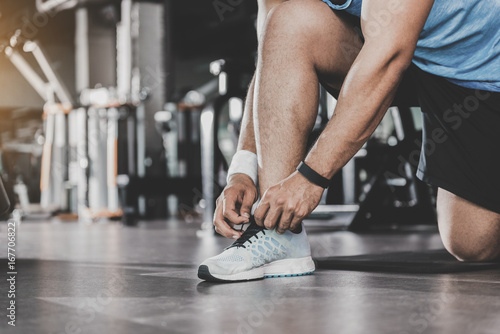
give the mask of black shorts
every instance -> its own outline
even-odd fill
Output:
[[[409,71],[409,76],[415,81],[419,104],[423,114],[423,141],[417,176],[423,181],[446,190],[473,203],[500,214],[500,93],[465,88],[452,83],[445,79],[425,72],[412,65]]]

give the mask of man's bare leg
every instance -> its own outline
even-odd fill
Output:
[[[254,99],[254,115],[255,133],[259,163],[259,185],[261,197],[268,188],[290,175],[305,156],[306,142],[317,116],[319,79],[329,88],[340,89],[343,80],[362,46],[362,42],[351,21],[341,14],[333,12],[325,3],[317,0],[292,0],[276,7],[269,17],[260,45]]]
[[[229,178],[229,182],[217,200],[217,205],[214,214],[214,222],[215,230],[220,234],[228,238],[238,239],[242,235],[242,231],[236,231],[233,227],[237,224],[242,224],[248,222],[250,217],[251,209],[258,197],[258,192],[256,186],[249,176],[243,173],[237,173]],[[241,126],[241,131],[238,144],[238,151],[242,150],[256,153],[256,147],[254,134],[253,115],[253,105],[255,85],[255,74],[247,94],[244,113]],[[260,42],[266,19],[270,11],[276,6],[288,0],[258,0],[257,36]]]
[[[439,228],[442,240],[447,250],[458,259],[464,261],[491,261],[500,259],[500,214],[488,210],[472,203],[452,193],[440,188],[438,192],[438,196],[437,205]]]

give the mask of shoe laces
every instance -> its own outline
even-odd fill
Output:
[[[225,249],[229,249],[235,247],[239,247],[246,248],[245,243],[247,242],[252,243],[252,242],[251,238],[255,236],[260,232],[263,232],[264,236],[265,234],[265,228],[260,226],[256,224],[256,223],[252,216],[250,219],[250,224],[246,230],[239,239],[238,239],[230,246]]]

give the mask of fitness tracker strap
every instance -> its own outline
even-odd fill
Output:
[[[297,171],[300,173],[311,182],[323,188],[328,188],[330,184],[330,180],[322,176],[315,171],[311,168],[304,162],[301,162],[297,168]]]

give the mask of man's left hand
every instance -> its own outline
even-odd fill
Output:
[[[323,188],[310,182],[297,171],[279,183],[269,188],[264,194],[254,214],[255,219],[257,224],[268,229],[276,229],[277,233],[282,234],[287,230],[296,231],[299,227],[302,220],[306,217],[316,208],[319,203],[324,190]]]

